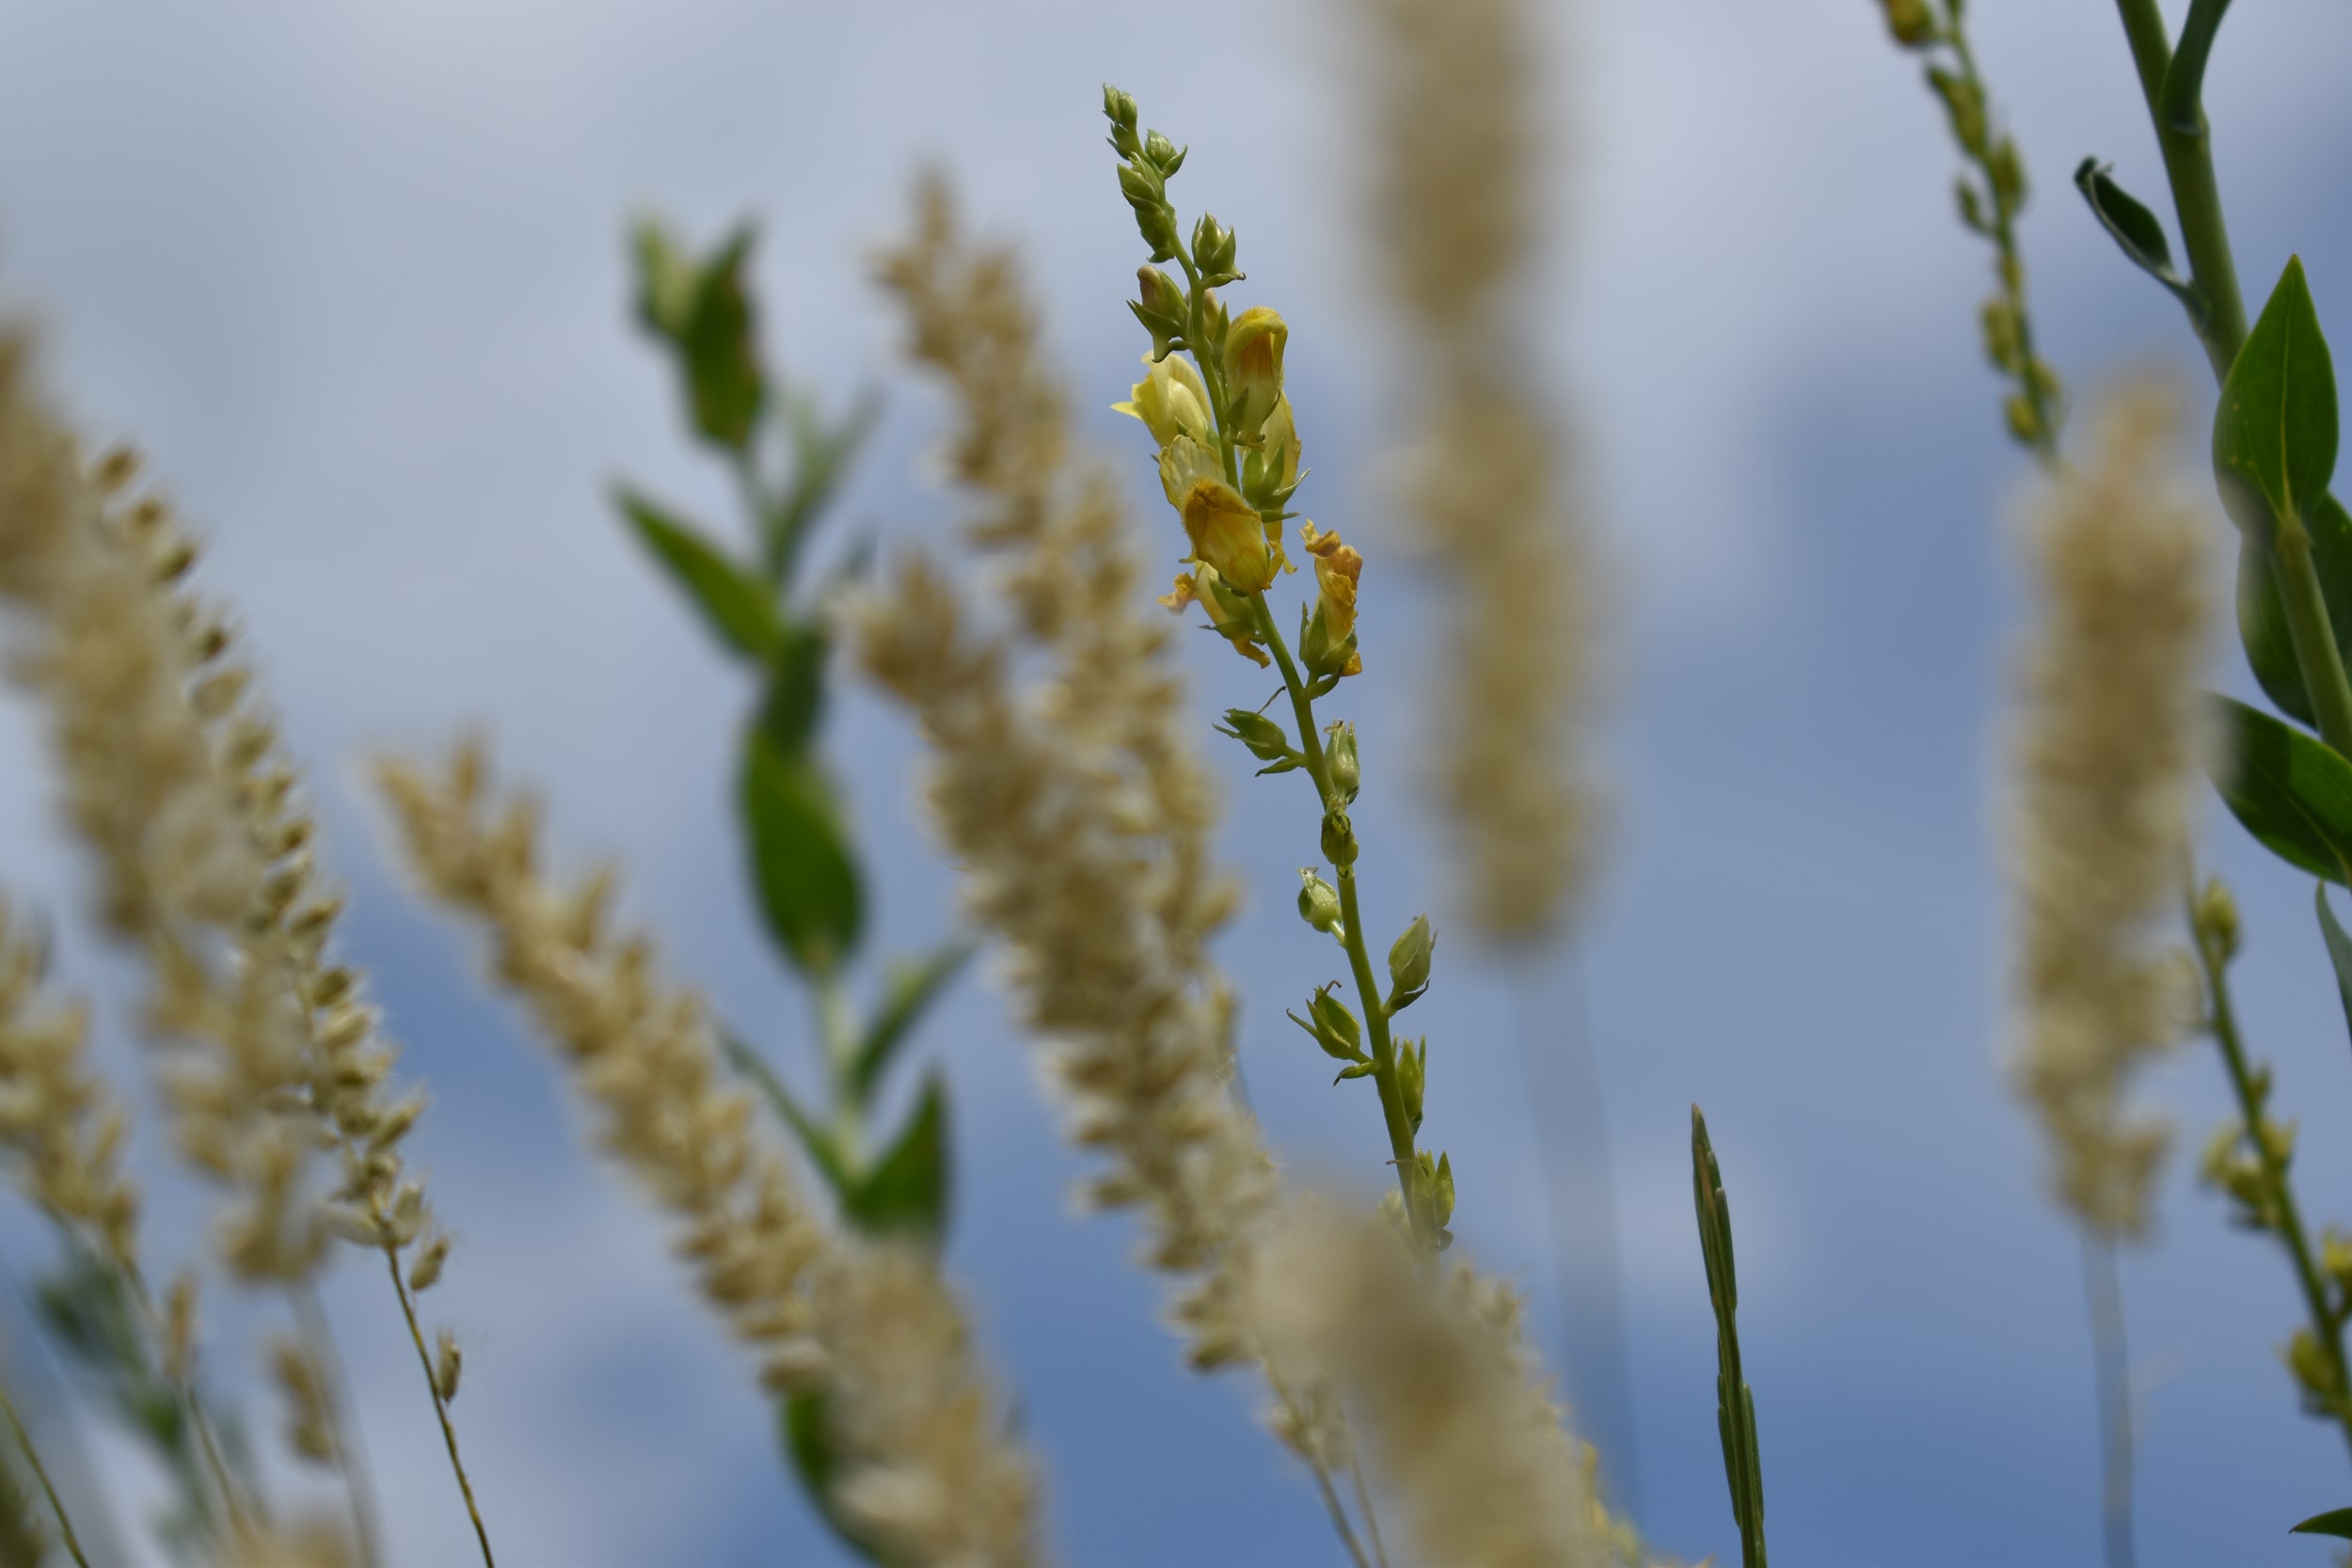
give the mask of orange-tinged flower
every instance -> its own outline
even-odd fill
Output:
[[[1193,559],[1215,569],[1227,583],[1242,594],[1259,594],[1271,585],[1279,564],[1279,550],[1269,547],[1259,512],[1221,479],[1205,478],[1193,481],[1177,505],[1193,549]]]
[[[1224,582],[1213,567],[1197,563],[1191,572],[1177,575],[1172,592],[1155,601],[1176,613],[1196,601],[1202,606],[1212,628],[1230,641],[1237,652],[1263,667],[1270,666],[1270,657],[1257,641],[1257,631],[1246,600]]]
[[[1336,653],[1355,630],[1358,586],[1363,564],[1361,554],[1343,542],[1337,531],[1319,531],[1311,522],[1305,522],[1301,528],[1303,545],[1312,558],[1319,592],[1314,630],[1319,646]],[[1336,673],[1343,676],[1361,673],[1360,656],[1351,647]]]

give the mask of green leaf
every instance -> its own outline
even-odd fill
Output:
[[[2249,664],[2266,697],[2284,712],[2309,725],[2313,720],[2269,551],[2260,541],[2267,532],[2266,514],[2245,531],[2240,552],[2236,596],[2239,628]],[[2352,515],[2328,493],[2306,511],[2304,520],[2334,636],[2348,663],[2352,663]]]
[[[845,1199],[845,1215],[861,1230],[870,1234],[902,1232],[936,1243],[946,1233],[950,1188],[946,1099],[944,1080],[934,1068],[927,1079],[914,1113],[894,1146],[866,1174],[858,1188]]]
[[[835,1505],[830,1488],[841,1457],[832,1435],[826,1395],[820,1391],[792,1396],[784,1401],[779,1412],[779,1430],[786,1454],[808,1498],[841,1542],[865,1560],[887,1568],[898,1568],[898,1562]]]
[[[800,1143],[810,1161],[838,1199],[846,1202],[854,1183],[834,1135],[802,1106],[762,1054],[729,1032],[722,1029],[720,1041],[732,1066],[757,1085]]]
[[[808,751],[823,712],[825,680],[832,642],[821,625],[803,623],[782,628],[768,668],[768,681],[758,717],[759,731],[787,758],[801,760]]]
[[[2259,495],[2277,517],[2297,516],[2316,507],[2333,473],[2339,436],[2336,394],[2330,356],[2298,257],[2292,259],[2228,373],[2217,409],[2213,434],[2213,461],[2226,494],[2233,484],[2242,484]]]
[[[678,344],[684,362],[694,425],[698,432],[720,447],[746,452],[766,398],[765,383],[758,359],[753,309],[742,274],[754,237],[748,228],[739,229],[699,271],[691,309]]]
[[[809,759],[788,756],[762,729],[754,728],[746,736],[740,798],[755,886],[771,931],[792,962],[806,973],[828,973],[854,950],[863,922],[860,877],[832,795]]]
[[[2331,1536],[2352,1540],[2352,1508],[2343,1508],[2317,1514],[2292,1527],[2289,1532]]]
[[[770,591],[695,530],[679,521],[656,503],[624,485],[616,489],[614,500],[641,540],[702,611],[708,625],[731,648],[758,661],[772,657],[783,633]]]
[[[2208,766],[2229,809],[2255,838],[2281,859],[2306,872],[2343,884],[2352,873],[2352,765],[2324,743],[2260,711],[2227,697],[2208,695],[2216,728],[2223,743],[2222,753]]]
[[[862,1106],[869,1105],[893,1057],[911,1034],[914,1023],[961,972],[975,951],[973,944],[959,938],[919,959],[894,961],[885,979],[882,1006],[868,1026],[852,1061],[850,1085]]]
[[[2344,1008],[2348,1029],[2352,1029],[2352,935],[2348,935],[2338,921],[2328,899],[2324,881],[2315,885],[2315,902],[2324,940],[2339,986],[2340,1000]]]
[[[1733,1513],[1741,1536],[1743,1568],[1766,1568],[1767,1556],[1763,1527],[1764,1500],[1752,1392],[1745,1380],[1737,1329],[1738,1293],[1729,1207],[1718,1162],[1700,1108],[1693,1104],[1692,1144],[1693,1196],[1708,1292],[1718,1329],[1718,1429]]]
[[[2097,221],[2134,264],[2174,294],[2190,315],[2194,327],[2201,334],[2210,319],[2210,308],[2200,290],[2173,268],[2165,232],[2156,215],[2126,192],[2111,178],[2111,166],[2100,164],[2095,158],[2086,158],[2077,167],[2074,180]]]

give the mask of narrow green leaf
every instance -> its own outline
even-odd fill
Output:
[[[831,640],[820,624],[800,623],[783,627],[769,663],[767,683],[758,718],[759,730],[786,757],[798,761],[805,757],[822,716]]]
[[[845,1200],[845,1213],[859,1229],[870,1234],[903,1232],[935,1243],[945,1235],[950,1193],[946,1093],[943,1078],[935,1069],[928,1077],[915,1111],[896,1143],[871,1166],[854,1192]]]
[[[2291,1527],[2290,1532],[2331,1536],[2352,1540],[2352,1508],[2342,1508],[2320,1513]]]
[[[2352,1029],[2352,936],[2347,934],[2334,914],[2326,894],[2325,881],[2315,884],[2315,902],[2324,940],[2339,986],[2340,1000],[2344,1008],[2348,1029]]]
[[[771,931],[792,962],[806,973],[827,973],[854,950],[863,922],[860,877],[831,794],[810,760],[788,756],[762,729],[753,728],[746,736],[740,795],[755,887]]]
[[[2207,697],[2222,753],[2210,761],[2209,771],[2231,811],[2255,838],[2281,859],[2306,872],[2342,884],[2352,875],[2352,765],[2324,743],[2260,711],[2225,696]]]
[[[911,1035],[914,1024],[961,971],[975,951],[974,944],[960,939],[945,944],[920,959],[894,961],[885,979],[882,1006],[868,1026],[852,1061],[850,1085],[861,1105],[869,1105],[894,1056]]]
[[[877,422],[882,404],[878,393],[869,392],[860,397],[840,422],[827,429],[812,401],[793,398],[788,405],[793,462],[790,485],[768,520],[767,566],[771,578],[781,583],[788,578],[797,554]]]
[[[808,1498],[835,1536],[860,1558],[882,1568],[900,1568],[900,1560],[890,1556],[880,1543],[865,1533],[835,1503],[830,1489],[841,1458],[832,1433],[826,1397],[821,1391],[791,1396],[783,1402],[779,1411],[779,1432],[785,1452]]]
[[[736,1069],[754,1082],[794,1135],[812,1164],[839,1200],[846,1201],[855,1183],[841,1156],[839,1146],[830,1132],[803,1107],[762,1055],[729,1031],[721,1030],[721,1041],[727,1057]]]
[[[2336,391],[2329,354],[2299,259],[2293,257],[2229,372],[2217,409],[2213,434],[2213,461],[2226,494],[2233,484],[2243,484],[2261,497],[2275,516],[2299,515],[2316,507],[2333,473],[2339,438]]]
[[[660,505],[624,485],[615,489],[615,502],[643,543],[701,610],[708,626],[729,647],[757,661],[771,658],[783,633],[770,591],[695,530],[675,518]]]
[[[750,229],[739,229],[699,270],[691,308],[680,342],[695,429],[715,444],[734,451],[747,451],[767,394],[758,357],[753,308],[743,277],[753,239]]]
[[[2162,224],[2154,214],[2122,189],[2111,177],[2111,166],[2100,164],[2095,158],[2085,158],[2077,167],[2074,180],[2094,216],[2130,261],[2174,294],[2187,311],[2196,329],[2201,333],[2209,321],[2210,308],[2200,290],[2174,269]]]
[[[2314,722],[2269,552],[2261,541],[2269,534],[2268,515],[2258,500],[2241,491],[2238,499],[2255,513],[2254,521],[2244,526],[2237,583],[2237,611],[2241,637],[2251,668],[2266,697],[2285,713],[2308,725]],[[2304,522],[2312,543],[2314,568],[2321,584],[2334,637],[2348,664],[2352,664],[2352,515],[2328,492],[2304,513]]]
[[[1729,1209],[1718,1164],[1700,1108],[1692,1105],[1692,1150],[1693,1196],[1708,1291],[1718,1330],[1718,1430],[1732,1508],[1741,1538],[1743,1568],[1766,1568],[1763,1490],[1752,1392],[1744,1379],[1736,1323],[1737,1289]]]

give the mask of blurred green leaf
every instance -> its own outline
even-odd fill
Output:
[[[2277,516],[2301,515],[2316,507],[2333,473],[2339,438],[2336,391],[2330,357],[2299,259],[2293,257],[2229,371],[2216,412],[2213,435],[2213,462],[2226,494],[2233,483],[2250,487]]]
[[[839,1200],[846,1202],[855,1183],[833,1134],[804,1109],[760,1053],[728,1031],[721,1031],[722,1045],[732,1065],[760,1089],[801,1145],[811,1163]]]
[[[928,1077],[915,1111],[894,1146],[870,1167],[845,1208],[857,1228],[871,1234],[904,1232],[935,1243],[946,1232],[949,1197],[946,1091],[941,1076],[935,1069]]]
[[[766,661],[775,657],[784,634],[770,591],[695,530],[678,520],[658,504],[625,485],[615,490],[615,501],[644,545],[702,611],[709,626],[733,649],[754,659]]]
[[[770,928],[788,958],[805,973],[827,974],[853,951],[860,934],[863,909],[860,879],[833,796],[809,758],[789,756],[761,727],[747,731],[741,783],[741,802],[759,901]]]
[[[2343,884],[2352,873],[2352,765],[2324,743],[2260,711],[2227,697],[2209,694],[2208,701],[2223,752],[2208,768],[2229,809],[2256,839],[2282,860],[2309,873]]]
[[[819,624],[795,624],[783,629],[768,667],[768,677],[758,719],[760,731],[787,758],[801,759],[808,751],[823,710],[825,679],[832,641]]]
[[[859,1045],[851,1068],[850,1085],[861,1106],[869,1105],[899,1047],[910,1037],[914,1024],[961,971],[975,951],[972,943],[958,939],[915,960],[894,960],[884,981],[882,1004]]]
[[[2331,1536],[2352,1540],[2352,1508],[2343,1508],[2317,1514],[2292,1527],[2290,1532]]]
[[[825,1394],[817,1392],[788,1397],[780,1407],[780,1433],[787,1456],[811,1502],[840,1541],[862,1559],[882,1568],[898,1568],[899,1563],[838,1509],[830,1490],[840,1459],[831,1433]]]
[[[2324,940],[2339,986],[2340,1000],[2344,1008],[2348,1029],[2352,1029],[2352,935],[2347,935],[2334,914],[2326,894],[2326,882],[2315,884],[2315,902]]]
[[[735,452],[748,452],[767,392],[758,358],[754,312],[743,275],[754,238],[749,228],[740,228],[698,270],[691,309],[678,341],[684,363],[695,429],[714,443]]]

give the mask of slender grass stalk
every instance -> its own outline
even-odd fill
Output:
[[[2219,1048],[2240,1112],[2241,1134],[2233,1141],[2249,1148],[2253,1164],[2218,1166],[2219,1182],[2243,1205],[2248,1224],[2277,1235],[2288,1254],[2307,1312],[2307,1335],[2317,1361],[2316,1373],[2291,1353],[2290,1365],[2310,1398],[2314,1412],[2333,1420],[2352,1448],[2352,1376],[2348,1376],[2344,1312],[2334,1303],[2295,1196],[2288,1166],[2289,1145],[2265,1116],[2270,1085],[2269,1069],[2249,1063],[2233,1002],[2226,969],[2235,942],[2234,919],[2217,920],[2211,895],[2202,900],[2191,895],[2190,913],[2197,958],[2206,993],[2205,1026]],[[2216,1162],[2208,1161],[2209,1175],[2217,1170]]]
[[[1719,1432],[1733,1510],[1741,1537],[1742,1568],[1767,1568],[1763,1494],[1752,1394],[1744,1379],[1736,1327],[1737,1285],[1728,1202],[1702,1113],[1692,1105],[1692,1154],[1694,1199],[1709,1295],[1718,1328],[1718,1411]]]
[[[1349,1471],[1359,1508],[1362,1514],[1378,1568],[1389,1568],[1389,1562],[1380,1532],[1376,1512],[1363,1472],[1359,1459],[1351,1451],[1349,1458]]]
[[[383,1250],[392,1286],[400,1303],[440,1426],[452,1468],[463,1496],[485,1568],[495,1568],[494,1557],[470,1481],[459,1453],[458,1443],[431,1353],[424,1340],[407,1284],[403,1277],[399,1252],[388,1243]]]
[[[2093,1344],[2094,1395],[2100,1417],[2102,1442],[2102,1535],[2106,1568],[2131,1568],[2136,1560],[2133,1531],[2134,1494],[2134,1436],[2128,1352],[2116,1243],[2086,1227],[2081,1233],[2085,1288]]]
[[[380,1517],[347,1379],[327,1316],[312,1284],[305,1279],[289,1282],[285,1291],[315,1384],[325,1396],[335,1465],[342,1483],[354,1530],[355,1545],[362,1568],[373,1568],[382,1560]]]
[[[5,1388],[0,1388],[0,1415],[5,1415],[18,1446],[42,1490],[57,1521],[64,1544],[79,1568],[89,1568],[89,1564],[74,1530],[69,1514],[29,1434]]]

